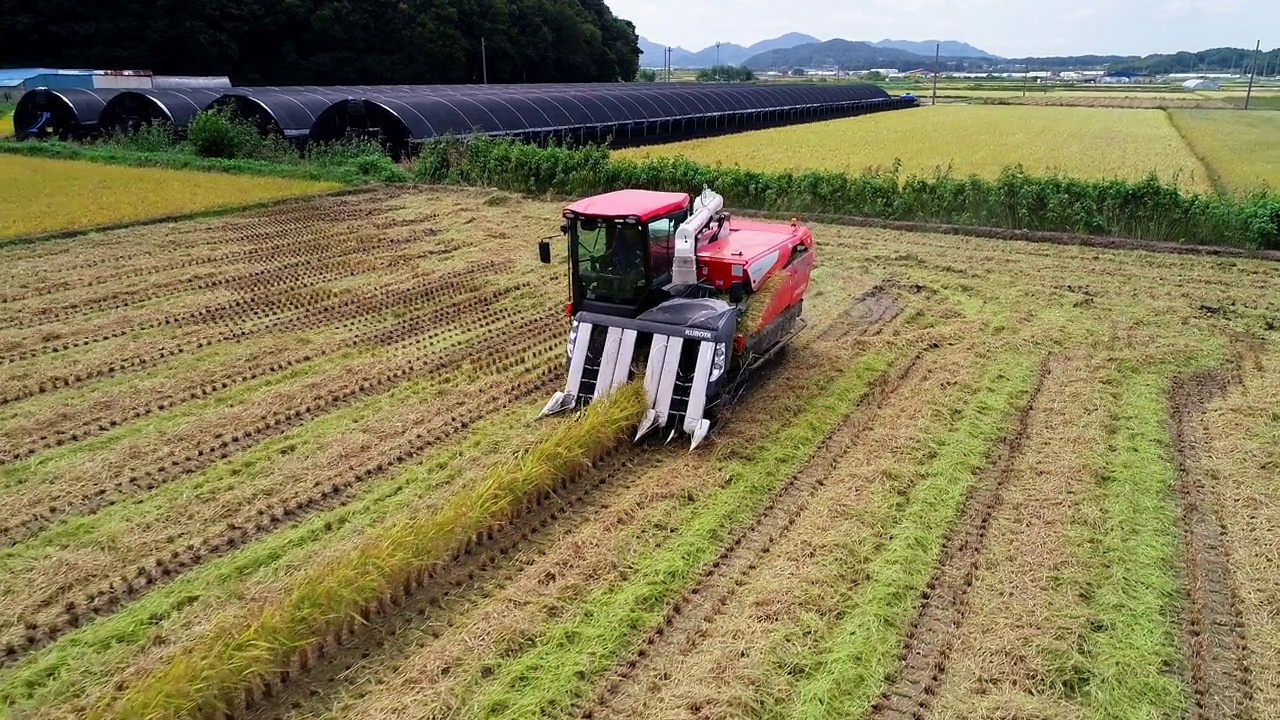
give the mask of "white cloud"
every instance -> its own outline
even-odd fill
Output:
[[[911,40],[952,39],[970,43],[986,51],[1005,56],[1081,54],[1144,54],[1227,46],[1251,48],[1263,29],[1272,28],[1271,37],[1261,36],[1264,47],[1280,47],[1280,1],[1264,0],[1080,0],[1051,7],[1022,0],[844,0],[835,4],[829,0],[722,0],[717,3],[690,3],[685,0],[606,0],[615,13],[634,22],[639,33],[650,40],[697,50],[719,41],[746,45],[789,32],[802,32],[824,39],[839,37],[855,40],[906,39]]]

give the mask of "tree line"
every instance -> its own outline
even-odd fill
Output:
[[[229,76],[236,85],[303,85],[480,83],[527,82],[603,82],[634,79],[639,67],[639,39],[632,22],[615,16],[603,0],[292,0],[283,3],[264,0],[105,0],[93,3],[65,0],[28,3],[0,0],[0,17],[5,17],[5,41],[0,44],[0,66],[149,70],[157,74]]]

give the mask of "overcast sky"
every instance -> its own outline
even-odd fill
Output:
[[[652,41],[697,51],[717,41],[746,45],[789,32],[801,32],[826,40],[838,37],[853,40],[903,39],[908,40],[955,39],[1003,57],[1090,54],[1144,54],[1225,46],[1253,48],[1255,41],[1261,39],[1265,49],[1280,46],[1280,0],[1067,0],[1059,2],[1029,2],[1025,0],[744,0],[693,2],[687,0],[605,0],[616,14],[634,22],[639,34]]]

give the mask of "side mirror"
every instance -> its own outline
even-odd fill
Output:
[[[743,281],[733,281],[730,285],[729,289],[730,303],[735,304],[739,303],[743,300],[745,293],[745,287]]]
[[[550,264],[551,260],[551,249],[549,240],[545,239],[539,241],[539,257],[541,262],[545,264]]]

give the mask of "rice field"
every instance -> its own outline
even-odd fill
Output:
[[[496,192],[399,187],[312,198],[252,211],[0,248],[0,717],[408,718],[959,717],[1115,718],[1266,717],[1280,704],[1280,601],[1274,593],[1280,462],[1280,278],[1271,262],[814,225],[818,263],[804,305],[809,327],[697,453],[678,443],[632,445],[636,388],[580,417],[535,418],[565,375],[564,248],[550,266],[538,263],[536,241],[559,227],[561,204]]]
[[[926,175],[949,169],[953,175],[995,177],[1003,167],[1019,164],[1034,174],[1056,173],[1085,178],[1141,178],[1150,171],[1192,193],[1213,191],[1208,172],[1187,147],[1162,111],[1059,107],[1008,107],[977,105],[939,105],[894,112],[615,151],[618,157],[683,156],[699,162],[764,170],[832,170],[856,173],[875,168],[886,169],[899,159],[904,172]]]
[[[0,186],[5,187],[5,200],[0,205],[0,240],[54,231],[82,229],[163,216],[183,214],[238,206],[338,189],[336,184],[239,175],[205,173],[153,168],[138,168],[0,154]]]
[[[1265,186],[1276,192],[1280,192],[1280,111],[1184,110],[1170,110],[1170,119],[1194,152],[1201,158],[1223,188],[1236,193],[1246,193]]]

